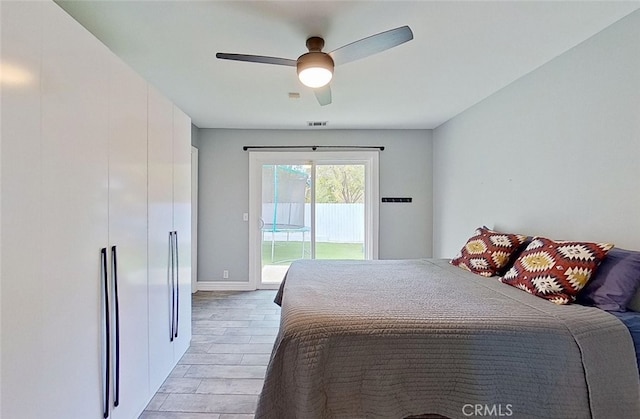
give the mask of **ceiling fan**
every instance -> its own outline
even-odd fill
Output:
[[[221,59],[297,67],[299,80],[307,86],[312,88],[319,103],[323,106],[331,103],[331,90],[329,84],[333,75],[334,66],[343,64],[363,58],[386,50],[404,43],[413,39],[413,34],[408,25],[376,34],[345,45],[329,53],[321,52],[325,41],[319,37],[311,37],[307,39],[306,44],[309,52],[302,55],[296,60],[283,58],[265,56],[225,53],[217,53],[216,58]]]

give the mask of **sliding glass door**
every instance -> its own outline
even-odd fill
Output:
[[[365,165],[361,163],[340,163],[326,164],[318,163],[315,168],[315,259],[366,259],[365,246]]]
[[[311,195],[311,165],[262,164],[262,199],[260,223],[261,237],[261,283],[280,283],[288,267],[293,260],[312,257],[310,214],[311,207],[308,202]]]
[[[377,259],[377,205],[378,199],[377,152],[278,152],[251,152],[250,160],[250,274],[256,288],[274,288],[280,284],[290,264],[297,259]]]

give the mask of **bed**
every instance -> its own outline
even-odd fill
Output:
[[[431,414],[454,418],[468,418],[470,412],[482,416],[510,416],[520,418],[623,418],[640,417],[640,386],[633,342],[625,325],[616,317],[599,309],[575,304],[557,305],[490,278],[485,278],[451,265],[448,260],[426,259],[394,261],[296,261],[291,266],[275,300],[282,306],[280,326],[257,407],[256,418],[403,418],[415,415]]]

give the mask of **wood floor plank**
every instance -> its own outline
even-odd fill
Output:
[[[234,413],[247,414],[255,412],[258,396],[252,395],[215,395],[217,396],[202,394],[186,394],[170,393],[160,408],[161,411],[200,413]]]
[[[139,419],[253,419],[258,396],[262,388],[264,377],[279,325],[280,309],[273,301],[276,291],[263,290],[246,292],[198,292],[192,296],[192,339],[190,347],[151,401]]]

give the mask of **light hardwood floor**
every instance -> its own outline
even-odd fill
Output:
[[[273,301],[276,291],[261,290],[246,292],[198,292],[193,295],[192,338],[191,346],[143,412],[139,419],[248,419],[253,417],[273,344],[279,327],[280,309]]]

